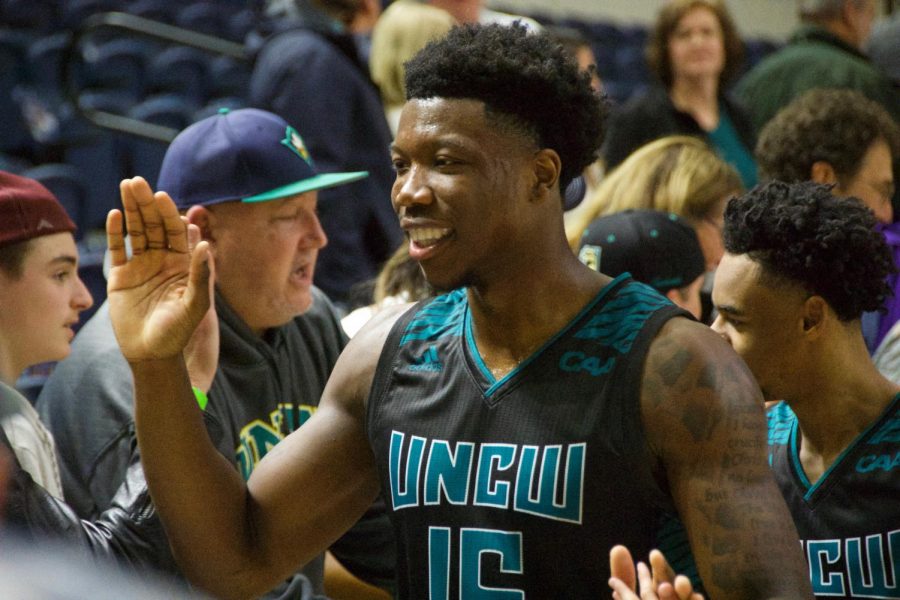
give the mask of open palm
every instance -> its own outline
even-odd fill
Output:
[[[180,354],[209,307],[209,257],[208,244],[202,241],[190,252],[186,226],[169,196],[163,192],[153,193],[146,181],[138,177],[123,181],[120,187],[126,228],[132,245],[132,258],[126,256],[122,227],[123,212],[116,210],[110,212],[106,226],[112,266],[108,282],[108,294],[111,318],[116,336],[125,358],[131,362],[171,357]]]

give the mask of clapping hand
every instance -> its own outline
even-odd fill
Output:
[[[693,591],[693,587],[689,579],[682,575],[675,575],[662,553],[657,550],[651,551],[649,559],[651,567],[642,562],[637,563],[637,570],[635,575],[635,565],[628,549],[623,546],[614,546],[610,552],[611,577],[609,584],[613,591],[613,598],[617,600],[703,600],[703,596]],[[639,595],[635,592],[639,588]]]
[[[170,358],[183,352],[195,330],[209,310],[212,264],[208,242],[200,240],[191,251],[188,238],[188,227],[182,220],[171,198],[164,192],[154,193],[144,179],[138,177],[122,181],[120,188],[124,211],[125,227],[131,240],[132,258],[127,258],[122,230],[123,212],[112,210],[107,217],[106,230],[112,265],[108,281],[108,295],[113,328],[124,356],[130,362]]]

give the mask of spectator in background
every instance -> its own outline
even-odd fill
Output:
[[[793,34],[785,47],[765,58],[741,79],[736,88],[736,93],[750,110],[753,124],[758,131],[783,107],[800,94],[814,88],[848,88],[857,90],[889,111],[895,120],[900,120],[900,93],[883,73],[878,70],[860,50],[870,33],[875,13],[876,0],[801,0],[800,16],[802,24]]]
[[[706,263],[694,229],[675,214],[649,210],[628,210],[598,218],[589,224],[581,239],[578,254],[580,260],[588,266],[611,277],[616,277],[627,272],[636,280],[648,284],[677,305],[691,313],[697,319],[701,319],[701,303],[700,292],[706,269]]]
[[[392,135],[396,133],[400,111],[406,100],[404,63],[430,41],[442,37],[457,23],[447,11],[413,0],[397,0],[386,9],[376,24],[372,34],[372,47],[369,64],[373,80],[379,87],[388,123],[391,127]]]
[[[567,238],[572,248],[577,249],[588,225],[599,216],[609,215],[630,209],[647,209],[676,214],[694,227],[705,258],[707,270],[714,269],[722,255],[721,222],[727,200],[742,190],[741,180],[734,168],[717,156],[702,140],[687,136],[670,136],[655,141],[639,149],[603,180],[598,188],[576,209],[571,213],[566,225]]]
[[[599,76],[596,57],[588,40],[578,29],[556,25],[543,26],[543,31],[558,43],[575,58],[581,70],[591,75],[591,85],[596,92],[602,92],[602,82]]]
[[[431,5],[449,12],[459,23],[468,24],[491,24],[510,25],[517,20],[533,32],[540,31],[542,27],[538,22],[530,18],[489,9],[484,6],[484,0],[425,0]]]
[[[894,84],[895,88],[900,86],[900,10],[896,9],[893,16],[876,23],[871,34],[865,44],[865,50],[874,65],[883,71]]]
[[[434,295],[434,291],[425,278],[421,268],[417,262],[410,257],[407,244],[403,244],[388,261],[373,283],[374,288],[373,297],[374,301],[371,305],[360,307],[342,318],[341,322],[344,330],[350,337],[354,336],[369,319],[382,309],[388,306],[419,301]]]
[[[891,163],[900,155],[900,130],[889,114],[878,104],[857,91],[845,89],[815,89],[801,95],[780,111],[761,131],[756,153],[761,178],[790,182],[811,181],[833,185],[834,195],[854,197],[863,202],[874,214],[893,254],[895,262],[900,262],[900,226],[893,224],[892,198],[895,187]],[[886,312],[866,313],[863,318],[863,332],[871,353],[877,349],[893,325],[900,320],[900,276],[892,274],[888,282],[894,294],[885,301]]]
[[[735,26],[722,0],[674,0],[665,4],[659,13],[647,47],[648,64],[660,83],[634,96],[613,113],[602,153],[608,171],[615,168],[640,146],[666,135],[691,135],[703,139],[739,172],[745,189],[756,183],[756,168],[752,154],[755,141],[754,130],[744,110],[725,91],[725,87],[741,66],[744,48]]]
[[[338,305],[345,305],[353,285],[373,278],[401,241],[402,235],[390,203],[390,190],[394,179],[388,148],[392,138],[377,89],[369,77],[368,66],[361,58],[348,28],[356,12],[366,7],[360,0],[294,0],[292,12],[286,13],[276,30],[260,47],[251,77],[249,95],[250,105],[274,112],[303,132],[305,142],[320,172],[369,171],[369,178],[338,189],[322,191],[318,215],[330,243],[320,254],[315,283]]]

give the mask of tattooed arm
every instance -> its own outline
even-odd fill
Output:
[[[766,427],[761,393],[746,366],[727,344],[707,327],[682,318],[668,322],[652,345],[644,369],[641,402],[642,419],[649,445],[668,481],[672,497],[688,533],[691,547],[706,589],[711,599],[812,598],[806,566],[791,517],[768,467],[766,457]]]

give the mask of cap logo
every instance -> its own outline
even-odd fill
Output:
[[[41,219],[36,228],[39,231],[45,229],[53,229],[54,225],[45,219]]]
[[[299,133],[292,126],[286,126],[285,137],[280,143],[284,145],[290,149],[307,163],[312,168],[313,166],[311,157]]]

